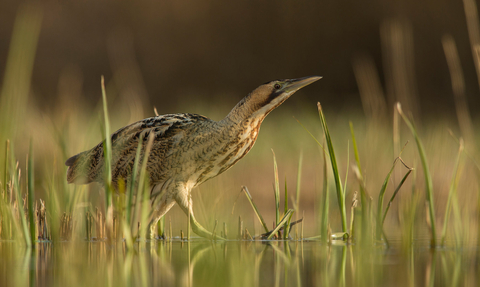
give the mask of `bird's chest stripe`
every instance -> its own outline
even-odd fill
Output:
[[[231,142],[223,149],[218,152],[216,156],[197,178],[197,184],[198,184],[223,172],[235,164],[249,152],[253,146],[257,138],[261,121],[256,121],[245,123],[242,130],[237,134],[236,139]]]
[[[239,139],[233,147],[234,148],[227,152],[228,154],[220,163],[221,168],[222,166],[220,173],[227,169],[234,164],[239,160],[244,157],[253,146],[255,142],[258,135],[260,125],[260,121],[253,121],[245,123],[245,128],[241,131],[237,137]]]

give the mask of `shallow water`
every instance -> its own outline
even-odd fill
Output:
[[[384,246],[362,247],[358,245],[329,245],[318,242],[278,241],[263,242],[259,241],[238,241],[216,242],[194,240],[189,242],[173,241],[136,242],[134,251],[127,251],[123,243],[91,242],[76,242],[38,243],[36,249],[26,249],[16,242],[8,241],[0,241],[0,286],[199,286],[479,286],[479,250],[475,247],[465,247],[452,249],[430,248],[427,242],[415,242],[411,248],[393,244],[389,249]]]

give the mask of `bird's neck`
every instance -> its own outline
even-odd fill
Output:
[[[244,121],[250,117],[254,112],[254,108],[251,105],[249,96],[248,96],[244,98],[230,111],[230,112],[222,121],[226,123],[234,124],[238,124]]]
[[[270,112],[272,110],[281,103],[281,102],[276,105],[265,105],[259,106],[259,103],[254,100],[251,93],[239,102],[221,122],[225,125],[240,125],[245,122],[262,122],[263,120]]]

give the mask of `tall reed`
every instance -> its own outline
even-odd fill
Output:
[[[345,201],[345,195],[342,184],[340,178],[338,167],[332,142],[328,128],[322,109],[320,102],[318,102],[317,105],[318,110],[321,122],[326,140],[330,157],[332,169],[334,176],[335,183],[338,203],[341,217],[342,229],[343,233],[348,233],[347,225],[347,221]]]

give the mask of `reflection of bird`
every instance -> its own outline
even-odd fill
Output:
[[[145,119],[122,128],[111,136],[112,148],[112,180],[115,186],[120,178],[126,180],[130,179],[140,138],[146,138],[153,136],[153,143],[146,167],[152,189],[150,195],[154,209],[152,224],[156,222],[177,202],[188,216],[189,212],[193,231],[203,237],[211,238],[212,234],[202,227],[196,220],[193,214],[190,192],[193,188],[225,171],[246,155],[255,143],[262,122],[266,116],[299,89],[322,78],[314,76],[297,79],[272,81],[258,87],[238,103],[223,120],[215,121],[196,114],[169,114]],[[86,184],[92,182],[104,182],[104,172],[103,141],[94,148],[76,155],[65,161],[68,167],[67,178],[68,183]],[[144,140],[141,156],[146,148],[146,140]]]

